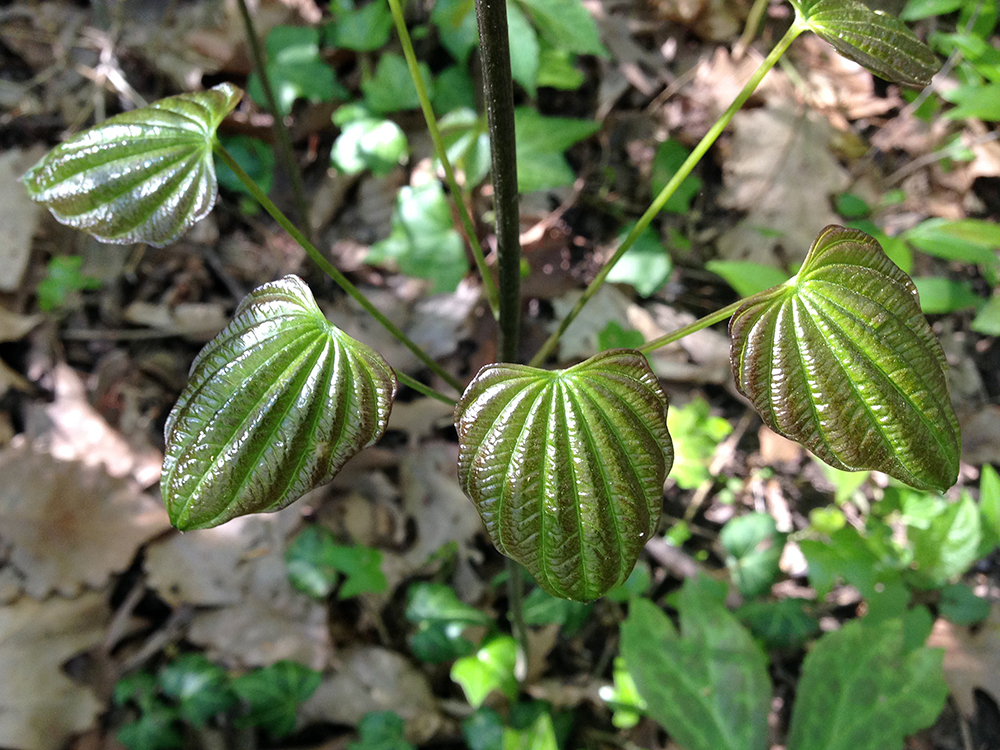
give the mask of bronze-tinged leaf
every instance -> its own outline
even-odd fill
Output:
[[[502,553],[521,563],[547,592],[562,598],[591,601],[624,581],[658,523],[662,505],[662,487],[674,457],[666,423],[667,399],[641,352],[617,348],[563,371],[548,371],[520,365],[498,364],[485,366],[467,388],[454,411],[460,446],[458,473],[461,486],[479,510],[492,541]]]
[[[47,206],[59,222],[86,232],[105,242],[120,243],[144,242],[159,247],[172,243],[213,208],[218,192],[212,150],[218,125],[240,100],[243,91],[230,84],[221,84],[210,90],[166,98],[143,108],[117,115],[64,141],[45,156],[21,178],[33,200]]]
[[[395,373],[376,352],[345,334],[326,320],[305,283],[293,275],[255,289],[240,304],[231,323],[200,352],[192,367],[190,380],[166,422],[166,446],[161,489],[172,523],[181,530],[212,527],[247,513],[277,511],[333,477],[348,459],[383,436],[396,390]]]
[[[876,241],[864,232],[830,225],[816,239],[798,275],[784,284],[750,297],[730,320],[731,364],[738,389],[748,398],[770,428],[801,443],[830,465],[845,470],[879,470],[918,488],[944,490],[957,481],[961,435],[949,396],[945,355],[920,310],[918,295],[911,279],[890,261]]]

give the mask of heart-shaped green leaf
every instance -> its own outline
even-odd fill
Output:
[[[211,210],[218,194],[212,151],[217,127],[243,96],[241,90],[229,84],[221,84],[208,91],[170,97],[143,108],[118,115],[67,140],[44,156],[22,179],[32,199],[47,206],[59,222],[84,231],[105,242],[121,243],[144,242],[156,246],[168,245]]]
[[[501,552],[524,565],[546,591],[558,597],[590,601],[624,582],[656,526],[661,512],[663,483],[672,463],[673,451],[666,424],[667,399],[642,354],[632,349],[609,350],[566,370],[548,371],[520,365],[496,364],[484,367],[464,392],[454,412],[460,447],[458,472],[461,486],[479,510],[492,541]]]
[[[331,478],[355,453],[377,441],[384,432],[397,386],[393,371],[376,352],[345,334],[326,320],[305,283],[293,275],[255,289],[240,304],[231,323],[200,352],[192,367],[190,380],[166,422],[166,446],[161,489],[172,523],[181,530],[212,527],[247,513],[277,511]]]
[[[922,86],[927,85],[940,67],[933,51],[921,42],[897,17],[880,10],[873,10],[859,0],[806,0],[799,4],[800,13],[809,28],[836,48],[839,53],[863,66],[873,73],[890,81]]]
[[[745,300],[730,321],[731,363],[737,386],[772,429],[799,442],[835,468],[850,470],[880,470],[918,488],[943,490],[957,481],[961,437],[949,395],[944,354],[921,312],[913,281],[889,260],[873,237],[859,231],[830,225],[818,236],[796,278]]]

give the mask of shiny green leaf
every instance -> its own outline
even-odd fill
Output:
[[[813,245],[798,275],[784,284],[751,297],[742,304],[730,321],[732,369],[738,388],[748,398],[770,428],[802,444],[832,466],[846,470],[879,470],[922,489],[946,489],[956,482],[959,467],[960,433],[949,395],[944,354],[922,314],[913,281],[888,260],[875,240],[860,231],[833,226],[825,228]]]
[[[801,13],[809,28],[836,48],[838,52],[886,80],[920,86],[928,85],[940,66],[932,50],[921,42],[897,17],[881,10],[873,10],[859,0],[807,0],[800,4]]]
[[[166,447],[161,489],[172,523],[181,530],[211,527],[247,513],[277,511],[314,487],[329,480],[352,455],[379,440],[385,429],[397,385],[392,370],[378,354],[326,321],[304,281],[292,275],[255,289],[239,304],[232,322],[201,351],[192,366],[190,381],[166,421]]]
[[[643,356],[638,351],[620,349],[607,351],[573,367],[555,372],[520,365],[496,364],[484,367],[466,389],[455,411],[460,448],[458,473],[461,485],[478,509],[493,542],[502,553],[521,563],[550,595],[584,601],[595,599],[626,580],[640,552],[656,528],[662,505],[662,486],[674,456],[666,424],[667,399]]]
[[[978,551],[981,539],[980,516],[979,509],[969,495],[963,493],[962,499],[945,507],[943,511],[935,516],[925,528],[915,527],[908,528],[907,535],[913,546],[913,561],[912,566],[915,571],[917,584],[930,588],[939,587],[963,574],[978,558]]]
[[[216,129],[241,98],[243,92],[229,84],[221,84],[208,91],[170,97],[143,108],[113,117],[68,139],[47,154],[21,178],[33,200],[47,206],[59,222],[84,231],[105,242],[122,243],[142,242],[161,247],[174,241],[212,209],[218,193],[212,151]]]
[[[516,699],[518,692],[518,682],[514,673],[517,654],[517,642],[509,636],[502,635],[494,637],[482,645],[474,654],[457,660],[450,671],[452,679],[461,685],[469,702],[474,708],[478,708],[493,690],[498,690],[512,701]]]

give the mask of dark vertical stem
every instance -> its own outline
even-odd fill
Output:
[[[294,200],[303,231],[307,238],[312,238],[312,229],[309,219],[308,206],[303,185],[301,172],[295,159],[290,135],[276,101],[266,67],[266,60],[250,13],[245,0],[237,0],[244,25],[247,42],[250,49],[254,67],[259,77],[262,89],[274,119],[274,128],[279,146],[279,153],[292,185]]]
[[[518,362],[520,319],[520,269],[519,220],[513,94],[506,8],[506,0],[476,0],[485,100],[490,134],[499,277],[499,321],[498,353],[501,361]],[[508,575],[509,615],[514,637],[519,645],[519,656],[516,673],[520,680],[525,676],[529,653],[526,627],[523,614],[523,582],[521,566],[508,558],[506,568]]]

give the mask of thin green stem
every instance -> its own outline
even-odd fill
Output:
[[[426,385],[406,374],[397,370],[395,373],[398,380],[405,385],[418,392],[428,397],[433,398],[451,406],[456,406],[456,400]]]
[[[613,255],[602,268],[571,311],[560,323],[557,329],[548,339],[529,364],[533,366],[541,366],[554,350],[560,338],[589,300],[593,297],[604,282],[610,271],[657,215],[728,125],[736,113],[750,97],[766,74],[771,70],[797,36],[807,29],[805,25],[798,17],[761,64],[731,104],[703,138],[649,207]]]
[[[245,0],[237,0],[245,30],[245,34],[251,53],[255,70],[257,72],[268,107],[273,117],[274,127],[284,168],[288,174],[292,185],[293,197],[300,220],[305,228],[306,235],[312,237],[308,206],[302,179],[301,171],[295,159],[290,135],[276,101],[266,67],[266,60],[250,13]]]
[[[482,247],[478,239],[473,222],[463,199],[463,192],[458,183],[447,153],[428,94],[421,75],[399,0],[388,0],[390,8],[404,54],[434,148],[435,153],[442,165],[452,198],[471,247],[475,262],[483,283],[484,293],[495,318],[500,317],[500,305],[498,299],[498,291],[488,267]]]
[[[460,381],[445,370],[393,323],[325,257],[277,207],[217,140],[214,145],[214,150],[232,170],[252,195],[272,217],[306,252],[313,261],[345,292],[434,373],[440,377],[459,393],[464,390]]]
[[[643,345],[637,349],[646,354],[679,340],[691,334],[722,321],[731,316],[745,300],[741,299],[690,324]]]

